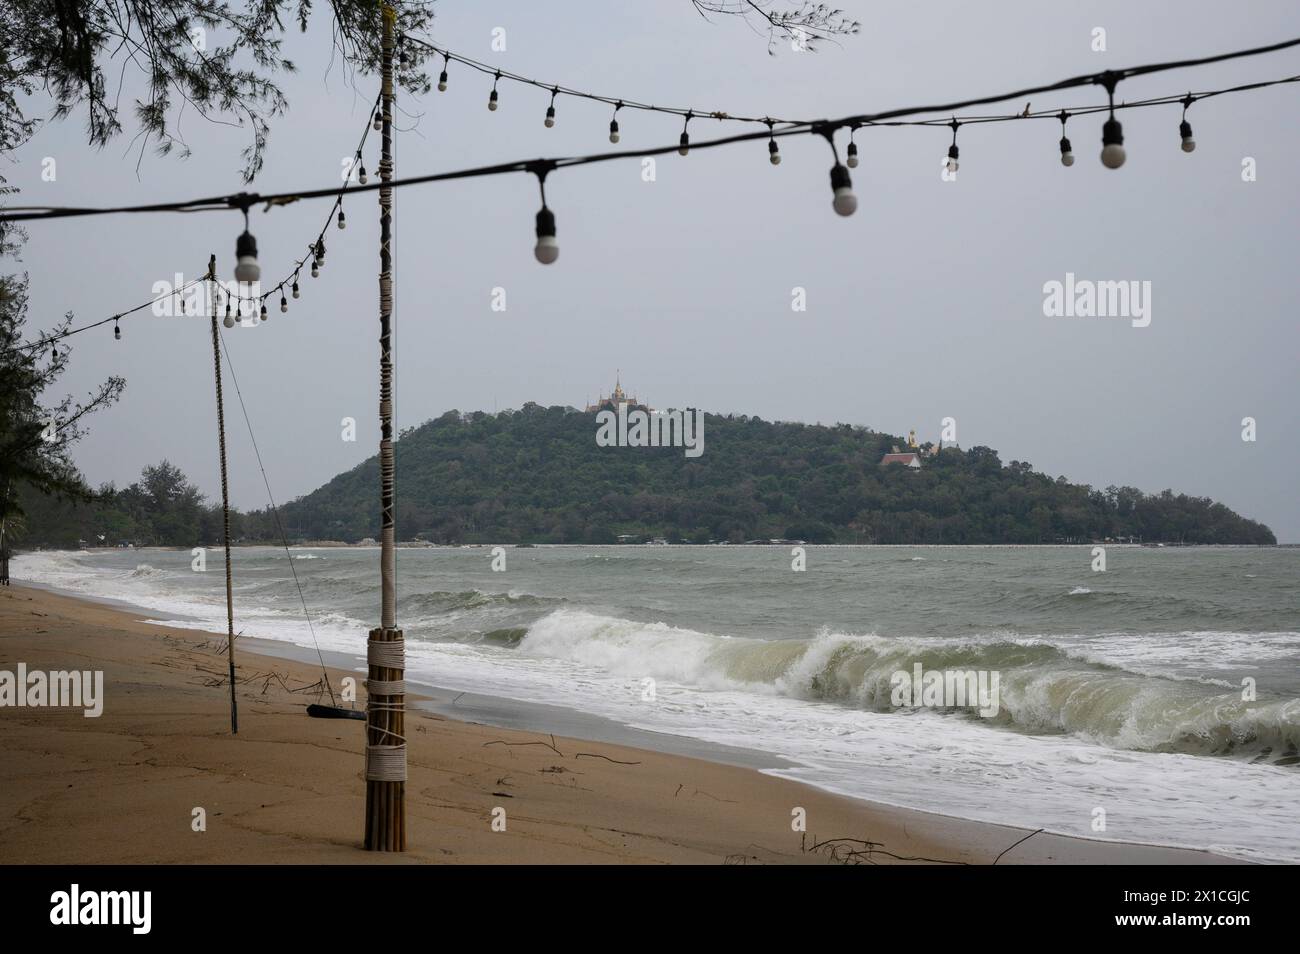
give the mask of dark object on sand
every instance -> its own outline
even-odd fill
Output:
[[[310,717],[330,719],[351,719],[365,722],[366,716],[364,710],[346,709],[341,707],[312,704],[307,706],[307,713]]]

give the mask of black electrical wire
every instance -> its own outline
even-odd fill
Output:
[[[67,329],[61,333],[43,336],[40,340],[8,349],[0,353],[0,357],[15,353],[47,347],[67,337],[102,326],[148,308],[156,303],[178,295],[189,288],[206,280],[206,274],[136,306],[124,310],[98,321],[74,328]]]
[[[535,172],[623,159],[657,156],[679,151],[681,144],[654,148],[618,151],[552,159],[522,160],[351,187],[277,193],[268,195],[245,193],[139,206],[91,208],[49,207],[17,207],[0,214],[0,221],[24,221],[118,213],[193,212],[237,209],[245,212],[252,206],[265,203],[268,208],[297,201],[334,196],[339,203],[342,191],[357,192],[519,172]],[[839,128],[858,128],[925,113],[943,113],[1077,87],[1095,85],[1112,86],[1124,78],[1242,58],[1299,46],[1300,37],[1264,46],[1217,55],[1080,75],[1049,84],[950,103],[902,107],[871,114],[862,114],[831,120],[799,121],[779,129],[740,134],[692,144],[691,149],[704,149],[761,139],[810,134],[828,136]],[[1297,82],[1300,77],[1294,76],[1197,94],[1202,98]],[[1181,102],[1182,94],[1129,104],[1115,103],[1115,109]],[[1066,113],[1074,115],[1111,108],[1095,106],[1065,108]],[[1025,118],[1022,113],[1008,116],[983,117],[985,123]],[[1060,107],[1031,116],[1060,116]],[[930,121],[913,125],[950,125],[950,121]],[[270,291],[283,288],[284,282]]]
[[[445,63],[455,62],[498,79],[506,79],[541,89],[553,96],[561,95],[590,100],[617,107],[676,115],[744,123],[762,123],[793,124],[801,121],[776,119],[771,117],[755,117],[737,116],[721,110],[702,110],[691,107],[660,106],[630,99],[589,92],[549,82],[544,82],[507,71],[456,53],[422,39],[404,34],[400,39],[422,47],[442,57]]]

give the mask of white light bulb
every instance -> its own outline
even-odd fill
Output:
[[[850,187],[842,187],[834,191],[833,206],[835,212],[842,216],[852,215],[857,209],[857,198]]]
[[[1075,158],[1072,152],[1066,152],[1061,154],[1061,161],[1062,165],[1068,167],[1074,165]]]
[[[1107,168],[1114,169],[1120,168],[1124,163],[1126,159],[1126,153],[1124,147],[1118,144],[1110,144],[1105,146],[1101,152],[1101,161]]]
[[[238,259],[234,274],[237,281],[241,283],[250,283],[257,282],[260,278],[260,267],[255,256],[243,256]]]
[[[545,264],[553,264],[559,257],[559,247],[555,236],[544,235],[538,237],[535,249],[535,256],[538,262]]]
[[[859,157],[855,154],[850,154],[847,159],[846,164],[848,168],[857,168],[859,164]]]
[[[223,319],[223,323],[224,327],[228,328],[232,328],[235,323],[233,316],[228,312]]]
[[[1189,153],[1193,152],[1196,147],[1195,139],[1188,137],[1182,139],[1181,147],[1184,152]]]

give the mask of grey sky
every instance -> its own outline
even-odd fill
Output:
[[[762,142],[659,159],[655,183],[642,182],[638,160],[555,173],[547,184],[563,252],[553,267],[532,260],[536,183],[522,175],[399,190],[396,208],[396,420],[404,428],[447,411],[587,402],[622,369],[624,384],[649,403],[826,423],[844,421],[933,440],[944,416],[956,417],[961,446],[985,445],[1071,480],[1209,495],[1271,526],[1283,542],[1300,540],[1295,253],[1300,85],[1195,104],[1196,153],[1179,151],[1177,106],[1125,113],[1127,165],[1113,172],[1098,163],[1101,117],[1073,119],[1074,168],[1059,165],[1054,121],[963,128],[958,182],[940,181],[947,130],[862,130],[857,215],[841,220],[830,209],[828,148],[810,137],[785,140],[775,169]],[[1214,53],[1300,35],[1296,3],[842,3],[863,31],[814,55],[777,52],[735,20],[704,23],[685,0],[633,3],[442,3],[432,38],[460,53],[544,80],[650,102],[809,119],[1014,89],[1098,69]],[[373,194],[347,202],[348,230],[329,232],[327,266],[285,316],[226,334],[278,500],[309,491],[377,450],[377,211]],[[76,337],[68,390],[81,393],[112,372],[129,381],[122,404],[96,418],[76,457],[91,481],[130,482],[143,465],[167,456],[212,496],[218,490],[209,339],[205,323],[140,316],[124,321],[121,343],[107,329]],[[24,262],[31,274],[34,329],[50,328],[66,309],[85,322],[148,298],[154,281],[201,272],[211,251],[228,279],[239,218],[225,214],[112,217],[33,224]],[[608,107],[561,98],[556,128],[544,129],[545,92],[503,83],[499,111],[486,110],[490,79],[453,65],[449,91],[400,104],[419,120],[397,140],[398,175],[544,155],[576,154],[607,149]],[[128,134],[100,153],[85,146],[81,117],[43,129],[5,172],[27,203],[138,203],[237,190],[243,132],[206,124],[190,113],[182,129],[195,153],[188,161],[145,155],[137,177]],[[292,111],[274,125],[261,191],[334,183],[364,124],[377,81],[328,68],[326,23],[286,44],[301,73],[284,83]],[[1082,279],[1152,281],[1152,323],[1044,317],[1042,285],[1070,271]],[[1117,95],[1133,99],[1300,73],[1300,51],[1127,81]],[[265,277],[276,282],[322,220],[328,205],[313,201],[252,217]],[[232,500],[244,509],[264,505],[266,496],[231,392]],[[682,124],[672,117],[623,111],[623,147],[675,143]],[[1034,109],[1101,101],[1100,89],[1033,99]],[[357,443],[340,440],[340,418],[357,418]],[[808,312],[791,312],[792,287],[807,288]],[[1242,417],[1258,419],[1258,442],[1241,441]],[[1106,28],[1109,52],[1091,52],[1090,31]],[[57,159],[57,182],[40,181],[43,156]],[[505,27],[508,52],[491,52],[491,29]],[[731,128],[696,119],[695,140]],[[1258,182],[1240,180],[1245,156],[1258,160]],[[489,308],[495,286],[507,290],[507,312]]]

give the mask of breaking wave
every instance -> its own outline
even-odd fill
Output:
[[[1113,748],[1152,752],[1251,757],[1285,765],[1300,763],[1300,699],[1242,702],[1240,691],[1222,691],[1223,686],[1133,671],[1041,640],[992,636],[972,639],[915,638],[823,632],[811,639],[762,640],[724,636],[564,608],[555,610],[529,627],[519,646],[520,652],[572,661],[629,678],[652,677],[699,688],[740,689],[875,711],[892,711],[892,674],[921,665],[924,670],[980,670],[999,673],[1000,713],[988,721],[1001,728],[1032,733],[1069,733]]]

